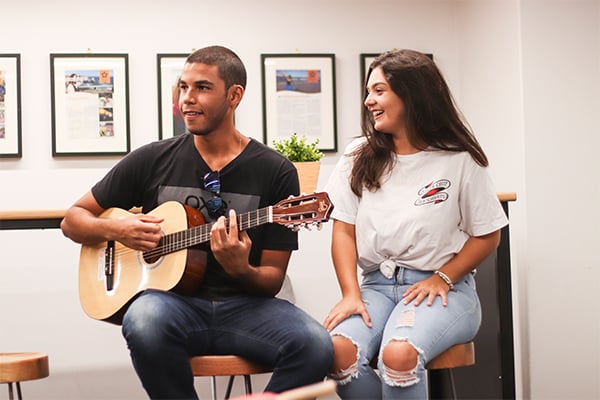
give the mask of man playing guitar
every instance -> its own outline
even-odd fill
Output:
[[[245,231],[240,225],[242,212],[254,215],[252,210],[267,210],[266,216],[271,215],[269,206],[299,193],[298,174],[290,162],[270,148],[241,134],[234,126],[234,112],[245,92],[246,73],[243,63],[231,50],[218,46],[211,46],[196,51],[187,58],[179,82],[179,106],[188,131],[184,134],[145,145],[128,154],[67,211],[60,227],[66,236],[88,248],[102,243],[104,259],[93,266],[90,276],[102,282],[101,292],[109,297],[128,284],[127,276],[117,274],[121,263],[113,262],[128,251],[136,251],[138,262],[133,268],[143,269],[136,287],[144,285],[151,270],[163,267],[162,258],[153,259],[149,254],[165,244],[170,216],[151,213],[159,207],[173,201],[200,212],[201,218],[209,222],[209,242],[192,246],[185,262],[204,263],[201,283],[182,294],[178,291],[148,288],[133,296],[118,316],[134,367],[150,398],[196,399],[189,359],[192,355],[229,354],[238,355],[272,368],[274,372],[265,390],[275,393],[321,381],[325,376],[332,362],[331,338],[322,325],[306,313],[288,302],[275,297],[283,283],[291,252],[298,248],[297,233],[279,224],[266,223]],[[127,210],[141,206],[142,213],[130,213],[113,218],[104,218],[108,209],[118,208]],[[183,215],[183,220],[197,218]]]

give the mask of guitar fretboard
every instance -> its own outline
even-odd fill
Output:
[[[157,252],[151,256],[160,256],[168,254],[209,241],[210,239],[210,234],[214,221],[203,225],[197,226],[184,230],[168,234],[162,237],[157,247],[150,252]],[[265,224],[273,222],[272,211],[272,205],[264,208],[249,212],[237,215],[237,222],[239,230],[245,230]],[[226,218],[226,226],[229,227],[229,218]]]

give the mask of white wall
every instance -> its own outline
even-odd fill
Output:
[[[532,396],[539,399],[582,398],[599,398],[600,331],[597,302],[600,285],[600,265],[596,254],[600,232],[598,226],[600,214],[596,205],[600,199],[599,191],[594,182],[600,163],[596,154],[600,144],[598,112],[600,105],[599,22],[599,3],[595,1],[549,1],[527,0],[522,2],[523,81],[525,173],[528,200],[526,210],[528,232],[525,265],[529,271],[530,372]]]
[[[525,207],[526,197],[524,169],[525,155],[522,143],[523,135],[521,88],[521,63],[519,1],[468,1],[458,3],[459,28],[459,41],[458,60],[460,72],[460,105],[489,157],[491,170],[498,190],[517,192],[517,202],[509,204],[513,286],[512,290],[515,352],[516,356],[515,371],[518,397],[528,397],[528,346],[527,269],[523,268],[526,249],[526,228]]]
[[[359,54],[376,52],[395,47],[410,47],[433,53],[449,82],[459,103],[491,159],[491,172],[499,192],[515,191],[519,199],[510,205],[517,381],[519,398],[600,398],[598,314],[593,312],[593,297],[598,291],[598,263],[591,258],[598,239],[598,190],[591,178],[599,163],[592,153],[598,146],[598,51],[600,16],[596,0],[309,0],[294,2],[288,0],[164,1],[142,4],[136,1],[2,0],[2,9],[3,53],[21,53],[22,69],[23,159],[0,161],[0,209],[66,208],[111,167],[118,158],[51,158],[49,53],[100,52],[129,53],[131,142],[134,148],[158,138],[156,53],[184,53],[208,44],[223,44],[235,50],[247,64],[249,83],[245,98],[235,117],[239,129],[247,135],[262,139],[262,102],[260,92],[260,53],[336,53],[337,109],[339,150],[359,131]],[[0,328],[0,351],[45,351],[51,355],[51,378],[23,385],[29,399],[132,399],[145,397],[134,375],[118,327],[92,320],[80,310],[77,289],[78,246],[63,238],[59,231],[0,231],[0,309],[4,312]],[[340,296],[329,258],[330,223],[321,231],[301,232],[301,250],[293,255],[290,271],[298,304],[320,321]],[[320,187],[325,182],[340,154],[328,154],[322,164]],[[197,386],[204,397],[208,396],[208,386],[201,379]],[[575,273],[562,273],[564,264]]]

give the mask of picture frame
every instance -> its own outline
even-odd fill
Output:
[[[20,54],[0,54],[0,158],[22,158],[22,153],[21,102],[21,85]]]
[[[263,111],[263,140],[266,145],[273,147],[273,142],[290,137],[295,133],[300,137],[304,136],[309,143],[319,140],[317,146],[322,152],[337,152],[337,144],[335,55],[330,53],[320,54],[261,54],[262,89]]]
[[[96,53],[78,54],[63,54],[51,53],[50,57],[52,124],[52,156],[85,156],[124,155],[130,151],[129,110],[128,54],[100,54]]]
[[[360,75],[361,93],[364,92],[364,89],[366,77],[369,67],[373,60],[382,53],[361,53],[359,56]],[[429,53],[424,53],[429,57],[433,60],[433,54]]]
[[[157,58],[158,98],[158,103],[159,139],[169,138],[184,133],[186,128],[178,106],[178,80],[181,74],[186,59],[189,54],[177,53],[158,53]]]
[[[369,67],[371,63],[380,53],[360,53],[360,79],[361,89],[362,87],[364,92],[364,87],[366,80],[366,75],[368,71]]]

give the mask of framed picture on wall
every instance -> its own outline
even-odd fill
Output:
[[[130,152],[128,73],[128,54],[50,54],[52,123],[52,148],[53,156],[67,156],[122,155]]]
[[[319,149],[325,152],[337,152],[337,140],[335,66],[335,54],[261,54],[263,117],[263,135],[264,143],[272,147],[273,141],[291,137],[295,132],[299,137],[306,136],[308,143],[317,140]]]
[[[377,56],[382,53],[363,53],[359,55],[360,59],[360,73],[361,95],[364,91],[364,88],[366,76],[368,70],[371,63]],[[433,60],[433,54],[429,53],[424,53],[428,56]]]
[[[184,63],[189,54],[157,54],[158,93],[159,139],[169,138],[184,133],[186,128],[178,106],[178,81],[182,71]]]
[[[20,66],[20,54],[0,54],[0,157],[9,157],[20,158],[22,155],[21,132],[21,121]]]
[[[380,53],[364,53],[360,54],[360,80],[361,88],[363,88],[361,92],[364,91],[364,84],[366,83],[365,81],[368,70],[371,63],[379,54]]]

